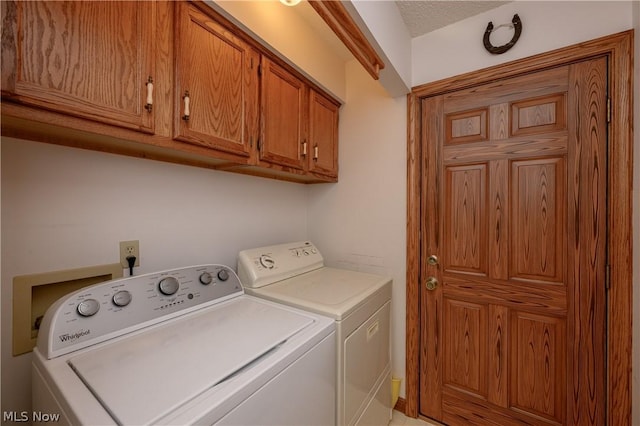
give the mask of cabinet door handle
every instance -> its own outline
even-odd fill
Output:
[[[302,146],[302,156],[305,156],[306,158],[307,152],[307,142],[305,141],[303,141]]]
[[[183,97],[184,103],[184,113],[182,117],[183,120],[188,121],[190,116],[190,97],[188,89],[185,93]]]
[[[313,159],[316,160],[318,159],[319,155],[319,150],[318,145],[315,145],[314,148],[314,154]]]
[[[152,112],[153,100],[153,78],[149,75],[147,83],[146,81],[147,92],[146,103],[144,107],[150,114]]]

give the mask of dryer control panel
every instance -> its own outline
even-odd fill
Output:
[[[303,241],[240,251],[238,258],[238,274],[243,285],[250,288],[256,288],[264,286],[314,270],[324,266],[323,257],[315,246],[310,241]]]
[[[210,264],[182,268],[113,280],[89,286],[61,298],[48,309],[44,317],[40,330],[37,343],[38,350],[48,359],[98,343],[114,337],[120,336],[171,318],[215,304],[244,293],[238,277],[232,269],[224,265]]]

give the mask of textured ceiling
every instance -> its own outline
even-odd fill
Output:
[[[396,3],[398,7],[411,36],[416,37],[427,33],[464,19],[481,13],[500,6],[509,1],[483,1],[479,0],[475,1],[451,0],[430,1],[410,0],[398,0]]]
[[[446,26],[456,22],[500,6],[510,1],[466,0],[437,0],[433,1],[417,0],[395,0],[411,37],[416,37]],[[292,9],[298,14],[329,44],[335,53],[346,61],[354,58],[352,55],[312,7],[308,4],[307,0],[303,0],[300,4]]]

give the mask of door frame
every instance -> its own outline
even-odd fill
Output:
[[[611,114],[609,124],[607,153],[609,162],[607,182],[607,232],[609,276],[610,287],[607,294],[606,371],[606,418],[609,425],[631,425],[632,375],[632,245],[633,113],[633,30],[619,33],[507,63],[414,87],[407,97],[407,222],[406,323],[406,370],[405,415],[417,418],[419,402],[420,312],[420,224],[421,177],[425,166],[422,162],[422,118],[421,103],[422,99],[476,86],[495,81],[606,55],[609,61],[608,82]]]

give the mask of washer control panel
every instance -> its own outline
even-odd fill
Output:
[[[61,298],[48,309],[41,325],[37,344],[39,351],[49,359],[165,320],[177,316],[244,294],[238,277],[232,269],[224,265],[210,264],[170,270],[114,280],[89,286]]]
[[[309,241],[291,243],[258,248],[241,251],[238,257],[238,274],[242,283],[245,287],[256,288],[260,287],[317,269],[324,266],[323,257],[315,246]]]

